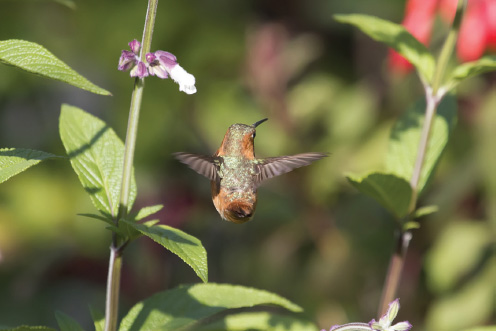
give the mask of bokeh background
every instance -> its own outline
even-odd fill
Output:
[[[349,185],[343,175],[382,169],[390,127],[410,103],[423,95],[416,75],[398,76],[387,69],[387,49],[352,28],[333,21],[333,13],[366,13],[401,23],[405,1],[382,0],[244,1],[160,1],[152,48],[174,52],[181,65],[196,76],[198,93],[192,96],[181,93],[173,82],[147,78],[139,128],[135,164],[138,192],[137,207],[160,203],[166,206],[158,215],[162,223],[180,228],[200,239],[208,252],[210,281],[255,287],[280,294],[305,308],[304,316],[322,328],[353,321],[368,321],[375,316],[394,239],[393,217],[371,199],[359,193]],[[462,84],[458,92],[459,121],[432,183],[420,201],[420,205],[438,204],[439,212],[421,220],[421,229],[415,230],[399,291],[402,307],[399,320],[409,319],[417,330],[456,330],[495,322],[495,276],[494,243],[496,223],[496,75],[489,74]],[[26,324],[56,326],[54,311],[62,310],[91,330],[90,306],[103,311],[110,236],[103,223],[75,215],[95,211],[67,160],[49,160],[3,183],[0,188],[0,327]],[[61,155],[65,154],[57,131],[61,103],[73,104],[107,121],[124,140],[133,79],[116,69],[120,53],[134,37],[140,41],[147,2],[143,1],[76,1],[76,10],[55,1],[0,1],[0,39],[23,39],[39,43],[95,83],[111,91],[114,97],[103,97],[0,65],[0,146],[38,149]],[[173,159],[171,152],[183,151],[210,154],[217,149],[229,125],[236,123],[250,124],[267,116],[270,120],[259,127],[256,140],[257,156],[264,157],[313,151],[330,152],[330,158],[269,181],[260,188],[256,215],[250,223],[238,225],[222,221],[211,203],[209,182]],[[122,314],[138,301],[158,291],[200,281],[184,262],[148,239],[141,238],[130,245],[125,252],[120,309]],[[447,28],[437,20],[432,48],[438,47]]]

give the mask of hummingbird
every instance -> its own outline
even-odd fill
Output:
[[[234,124],[229,127],[217,152],[211,156],[180,152],[173,154],[177,159],[198,173],[210,179],[213,204],[220,215],[225,220],[240,224],[251,220],[254,214],[257,202],[257,187],[265,180],[291,171],[296,168],[308,165],[328,155],[324,153],[312,152],[286,156],[263,158],[259,159],[255,157],[254,148],[254,139],[256,135],[256,127],[269,119],[265,118],[251,125],[241,124]]]

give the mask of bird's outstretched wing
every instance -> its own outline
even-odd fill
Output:
[[[208,178],[213,181],[218,181],[218,175],[217,171],[221,161],[221,159],[217,157],[213,156],[199,155],[190,153],[178,152],[173,154],[177,160],[185,164],[198,173]]]
[[[305,153],[294,155],[288,156],[274,157],[262,159],[256,166],[256,178],[257,185],[261,183],[263,180],[271,178],[291,171],[294,169],[304,166],[306,166],[317,160],[322,159],[328,155],[324,153],[311,152],[309,153]]]

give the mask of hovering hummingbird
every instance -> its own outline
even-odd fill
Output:
[[[253,216],[257,202],[257,188],[261,182],[269,178],[289,172],[296,168],[308,165],[313,162],[327,156],[327,154],[313,152],[287,156],[273,157],[262,159],[255,158],[254,151],[254,140],[256,133],[256,127],[269,119],[265,118],[251,125],[239,124],[234,124],[229,127],[217,152],[212,156],[202,155],[180,152],[173,154],[177,159],[195,171],[211,180],[211,190],[213,202],[218,212],[223,219],[236,223],[243,223],[249,221]]]

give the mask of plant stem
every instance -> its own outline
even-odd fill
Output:
[[[411,240],[412,236],[411,232],[407,231],[405,232],[397,231],[396,246],[395,250],[391,258],[382,294],[381,301],[378,312],[378,319],[387,311],[389,303],[394,300],[401,276],[402,268],[403,270],[404,263],[410,240]]]
[[[126,217],[130,206],[129,201],[133,172],[133,164],[137,135],[139,118],[144,86],[144,79],[136,78],[132,95],[128,123],[124,153],[124,160],[121,187],[119,209],[118,214],[115,221],[117,227],[119,220]],[[127,242],[119,242],[124,239],[119,237],[113,232],[112,239],[111,250],[107,283],[106,314],[105,323],[105,331],[114,331],[117,327],[119,292],[122,261],[122,252]],[[144,28],[140,58],[144,61],[146,53],[150,52],[153,31],[158,3],[158,0],[149,0],[148,5]]]
[[[424,121],[420,138],[417,155],[410,183],[412,190],[412,195],[409,208],[410,213],[414,211],[415,209],[418,197],[418,187],[428,145],[430,133],[432,125],[436,112],[437,106],[441,99],[432,94],[432,90],[430,88],[426,88],[426,108]]]
[[[435,117],[437,107],[441,101],[446,91],[440,89],[444,75],[455,46],[458,34],[467,0],[459,0],[455,17],[452,26],[444,43],[438,59],[431,86],[425,85],[426,103],[426,111],[416,159],[410,183],[412,190],[412,198],[410,204],[410,213],[414,211],[418,197],[418,187],[429,140],[430,133],[434,117]]]
[[[426,84],[425,88],[426,100],[426,106],[425,117],[419,142],[417,155],[414,166],[410,183],[412,190],[412,195],[409,208],[410,216],[415,210],[418,198],[418,186],[421,176],[429,141],[432,124],[434,120],[437,108],[446,92],[441,85],[456,42],[457,37],[467,0],[459,0],[457,9],[453,24],[439,55],[431,86]],[[394,300],[398,286],[406,255],[412,236],[411,232],[399,229],[395,251],[391,257],[379,308],[378,318],[384,314],[387,310],[388,304]]]
[[[117,330],[117,321],[118,305],[119,293],[120,281],[122,262],[122,250],[115,247],[111,247],[108,276],[107,283],[107,290],[106,309],[105,330]]]
[[[432,94],[436,95],[441,85],[448,63],[453,51],[462,21],[464,11],[466,7],[468,0],[459,0],[457,6],[455,17],[451,28],[445,41],[442,49],[438,58],[436,69],[431,86],[432,88]]]
[[[126,216],[127,216],[132,175],[133,163],[136,142],[138,127],[139,114],[141,106],[144,84],[144,79],[136,78],[134,88],[132,95],[126,138],[124,156],[124,163],[120,197],[119,214],[118,220]],[[153,30],[158,2],[158,0],[149,0],[142,41],[142,45],[140,57],[144,62],[146,54],[150,51]]]

